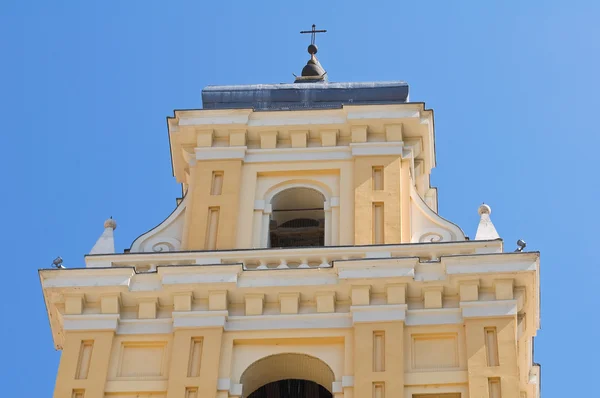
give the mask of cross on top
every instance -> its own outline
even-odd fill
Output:
[[[314,23],[312,26],[312,30],[308,31],[303,31],[299,32],[302,34],[306,34],[310,33],[311,35],[311,45],[314,45],[316,33],[325,33],[328,31],[326,30],[316,30],[316,26]]]

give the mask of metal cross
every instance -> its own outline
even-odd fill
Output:
[[[316,33],[325,33],[328,31],[326,30],[316,30],[316,26],[314,23],[312,26],[312,30],[308,31],[303,31],[299,32],[302,34],[306,34],[310,33],[311,35],[311,45],[314,45]]]

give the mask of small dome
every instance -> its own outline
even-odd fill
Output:
[[[110,228],[114,230],[116,229],[117,225],[116,221],[111,217],[111,218],[107,219],[104,223],[104,228]]]
[[[484,204],[481,205],[478,210],[479,215],[486,214],[491,214],[491,210],[490,206],[489,206],[484,203]]]
[[[306,66],[302,69],[302,74],[300,74],[304,77],[315,77],[322,76],[325,72],[318,61],[316,59],[314,55],[312,55],[310,60],[308,61]]]

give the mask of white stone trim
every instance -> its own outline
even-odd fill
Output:
[[[221,327],[225,327],[226,320],[228,315],[228,311],[175,311],[172,313],[173,317],[173,329],[192,328]]]
[[[343,393],[343,389],[342,382],[335,382],[335,380],[332,384],[332,386],[331,390],[333,394],[339,393]]]
[[[229,396],[232,397],[240,397],[242,396],[243,386],[242,384],[232,384],[230,389],[229,392]]]
[[[408,310],[405,322],[407,326],[435,325],[452,324],[462,324],[463,322],[462,313],[460,308],[445,308],[443,309],[430,309]]]
[[[517,312],[517,300],[501,300],[497,301],[482,301],[460,302],[460,306],[462,310],[462,314],[463,318],[492,317],[512,316],[516,316]]]
[[[244,163],[291,162],[305,161],[310,162],[323,161],[352,160],[352,154],[349,147],[341,146],[339,147],[318,147],[296,148],[251,149],[248,149],[244,158]]]
[[[353,387],[354,385],[354,376],[342,376],[342,387]]]
[[[108,270],[104,270],[95,272],[87,269],[77,270],[53,270],[45,274],[45,276],[42,280],[42,285],[44,289],[51,288],[89,287],[129,286],[132,278],[135,274],[133,268],[122,269],[115,268]]]
[[[393,305],[358,306],[351,306],[350,309],[351,310],[353,323],[381,322],[390,321],[404,321],[406,317],[407,305],[405,304],[397,304]]]
[[[459,256],[454,258],[448,257],[444,259],[447,275],[470,274],[495,273],[508,273],[534,271],[537,271],[537,261],[535,260],[510,261],[510,257],[499,258],[495,259],[491,256],[485,258],[485,264],[483,261],[475,262],[470,259],[463,259]]]
[[[165,275],[162,278],[163,285],[193,284],[204,284],[227,283],[231,283],[235,284],[238,280],[238,276],[237,272],[227,273],[224,272],[218,273],[198,272],[194,274],[192,273]]]
[[[266,315],[244,316],[230,316],[225,326],[225,331],[275,330],[292,329],[324,329],[347,328],[352,326],[351,313],[323,313],[321,314],[304,314],[282,315]]]
[[[243,146],[237,147],[238,146],[230,147],[211,147],[195,147],[195,160],[210,160],[233,159],[245,159],[247,147]]]
[[[402,156],[403,154],[404,143],[400,141],[401,142],[378,142],[356,143],[350,143],[349,146],[353,157],[368,156],[387,156],[394,155]]]
[[[357,260],[335,260],[335,267],[337,271],[339,279],[364,279],[387,278],[414,278],[415,274],[415,268],[418,263],[418,258],[391,258],[391,252],[388,257],[388,252],[382,252],[380,259],[375,252],[368,252],[368,255],[373,257]]]
[[[173,318],[160,318],[158,319],[121,319],[118,326],[116,333],[121,335],[136,334],[169,334],[173,332]]]
[[[231,380],[230,378],[219,378],[217,382],[217,391],[229,391],[232,385]]]
[[[88,315],[63,315],[63,330],[68,331],[107,330],[111,330],[116,331],[118,327],[120,316],[119,314],[93,314]]]

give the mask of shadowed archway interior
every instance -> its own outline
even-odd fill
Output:
[[[316,383],[309,380],[289,379],[268,383],[255,391],[247,398],[332,398],[332,394],[328,390]]]
[[[243,389],[243,398],[332,398],[331,389],[335,378],[332,370],[326,363],[317,358],[306,354],[287,353],[268,356],[255,362],[246,369],[240,379]]]
[[[324,205],[325,199],[323,195],[314,189],[306,187],[297,187],[284,190],[271,199],[272,213],[269,229],[269,247],[315,247],[324,246],[325,222]]]

